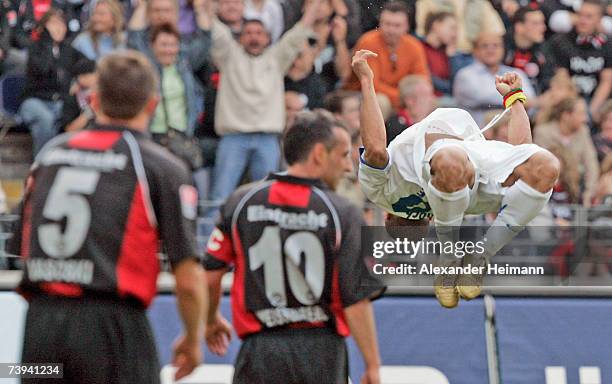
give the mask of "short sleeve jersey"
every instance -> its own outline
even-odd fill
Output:
[[[344,308],[366,298],[372,298],[381,292],[382,286],[370,276],[361,254],[361,232],[364,222],[358,209],[342,198],[327,189],[318,181],[282,175],[272,175],[266,180],[236,191],[222,208],[220,220],[209,241],[204,265],[207,270],[234,267],[234,280],[231,292],[234,327],[240,337],[267,329],[279,327],[329,327],[344,337],[350,333],[343,314]]]
[[[32,294],[42,293],[67,296],[81,296],[89,294],[115,295],[119,298],[133,298],[147,306],[156,294],[156,284],[160,266],[158,258],[161,242],[173,266],[185,259],[197,257],[195,245],[195,223],[197,195],[188,170],[179,160],[147,138],[144,134],[121,127],[103,126],[57,137],[46,145],[38,155],[28,179],[22,211],[22,219],[13,249],[24,257],[25,271],[20,286],[21,292]]]

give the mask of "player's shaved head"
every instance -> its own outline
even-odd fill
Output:
[[[432,183],[438,190],[449,193],[461,190],[473,182],[474,174],[474,168],[465,151],[458,147],[449,146],[439,150],[432,158],[430,162],[431,167]]]

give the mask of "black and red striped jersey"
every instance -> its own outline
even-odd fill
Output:
[[[150,140],[145,134],[121,127],[96,126],[81,132],[59,136],[48,143],[38,155],[28,178],[22,209],[22,218],[14,247],[24,258],[24,275],[19,288],[24,295],[45,294],[72,296],[99,294],[135,299],[147,307],[157,293],[156,284],[160,266],[158,255],[161,242],[173,266],[187,258],[198,257],[195,245],[195,222],[197,206],[197,194],[188,171],[181,161]]]
[[[345,337],[350,333],[344,317],[344,308],[366,298],[372,298],[382,292],[382,286],[370,276],[361,255],[361,229],[364,222],[359,210],[347,201],[326,188],[319,181],[276,174],[263,181],[237,190],[222,207],[219,221],[209,240],[204,265],[207,270],[234,267],[234,279],[231,291],[232,317],[235,329],[240,337],[270,328],[283,327],[329,327]]]

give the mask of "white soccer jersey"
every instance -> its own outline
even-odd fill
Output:
[[[423,177],[423,170],[425,154],[425,133],[449,134],[463,140],[448,140],[448,144],[459,145],[465,150],[475,166],[479,179],[478,200],[466,213],[482,213],[492,211],[503,195],[501,184],[512,172],[514,168],[526,160],[541,148],[533,144],[526,144],[515,146],[500,141],[487,141],[482,135],[477,125],[469,113],[461,109],[453,108],[438,108],[423,120],[407,129],[395,138],[388,147],[389,161],[385,169],[377,169],[366,164],[363,153],[360,157],[359,180],[365,195],[374,203],[392,214],[412,220],[431,218],[432,213],[422,186],[426,183]]]

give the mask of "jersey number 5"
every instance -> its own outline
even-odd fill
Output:
[[[59,169],[44,206],[43,211],[43,218],[53,222],[40,225],[38,229],[38,236],[40,247],[48,256],[56,258],[69,258],[79,251],[85,240],[90,227],[91,217],[91,210],[88,200],[82,195],[88,195],[94,192],[98,183],[100,175],[97,171],[64,167]],[[66,217],[66,224],[63,233],[60,221]]]
[[[284,265],[291,291],[296,299],[304,305],[312,305],[318,303],[324,288],[325,268],[324,250],[317,236],[310,232],[303,231],[292,234],[281,244],[280,228],[276,226],[266,226],[260,239],[248,250],[250,270],[255,271],[263,267],[264,282],[267,299],[275,307],[287,307],[287,296],[283,269]],[[300,268],[302,255],[304,255],[304,274]]]

